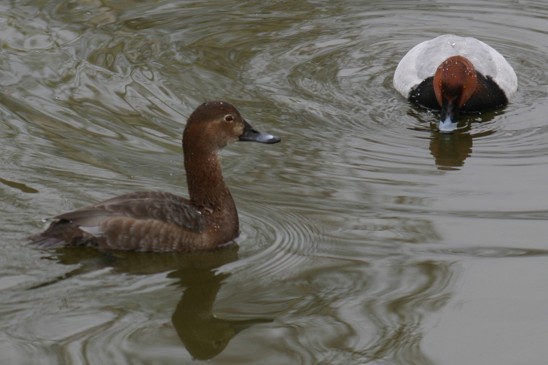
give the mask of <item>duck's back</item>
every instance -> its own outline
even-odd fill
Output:
[[[407,99],[413,88],[433,75],[441,63],[451,56],[460,55],[471,61],[475,69],[484,76],[490,78],[495,82],[508,98],[517,91],[517,77],[513,69],[503,56],[487,44],[472,37],[462,37],[454,35],[443,35],[421,43],[408,52],[399,63],[394,75],[393,86]]]
[[[34,243],[43,248],[57,247],[67,244],[74,246],[92,246],[109,249],[163,251],[163,247],[154,248],[157,242],[164,245],[175,244],[188,238],[188,245],[190,249],[193,242],[200,243],[198,237],[204,230],[206,223],[204,218],[200,211],[185,198],[166,192],[153,191],[151,192],[138,192],[122,195],[102,202],[98,204],[86,207],[54,217],[51,226],[44,232],[31,238]]]

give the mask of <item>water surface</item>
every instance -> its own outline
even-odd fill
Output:
[[[75,1],[53,2],[32,0],[0,5],[0,208],[3,212],[0,270],[0,353],[7,364],[188,364],[207,360],[212,364],[540,364],[548,357],[545,343],[548,313],[547,225],[548,137],[548,74],[546,70],[548,5],[541,1],[462,1],[243,1]],[[217,98],[232,102],[255,127],[283,137],[280,145],[233,144],[223,152],[224,173],[240,211],[241,235],[236,245],[220,251],[194,254],[99,253],[92,250],[39,251],[24,242],[24,236],[42,229],[42,218],[130,191],[159,189],[187,195],[179,142],[186,118],[200,102]],[[465,129],[454,135],[441,135],[435,131],[436,114],[410,106],[392,88],[392,75],[400,58],[415,44],[443,33],[476,36],[500,51],[514,67],[519,79],[519,92],[505,109],[467,118]]]

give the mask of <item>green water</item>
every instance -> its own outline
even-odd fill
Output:
[[[0,250],[0,362],[10,364],[189,364],[207,360],[209,364],[441,364],[542,364],[548,356],[546,342],[548,323],[548,224],[548,125],[548,74],[546,70],[548,5],[544,2],[432,1],[74,1],[54,2],[30,0],[0,3],[0,208],[2,212]],[[126,192],[158,189],[187,195],[179,141],[187,115],[202,101],[219,98],[233,103],[255,127],[283,137],[280,145],[236,144],[223,151],[224,175],[238,206],[242,231],[236,245],[222,251],[187,255],[124,254],[68,249],[46,253],[29,246],[23,238],[42,229],[41,219]],[[432,126],[438,116],[412,107],[392,89],[392,75],[400,58],[415,44],[443,33],[471,34],[498,49],[514,67],[519,79],[519,92],[505,110],[468,118],[469,128],[455,135],[439,135]]]

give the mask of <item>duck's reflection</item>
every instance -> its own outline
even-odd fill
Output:
[[[411,129],[423,131],[430,131],[431,135],[429,148],[437,167],[441,170],[454,170],[458,169],[464,165],[466,159],[472,155],[473,140],[477,138],[484,137],[493,134],[496,130],[478,128],[480,131],[472,131],[472,125],[477,122],[482,123],[487,123],[503,111],[496,111],[494,112],[487,112],[480,114],[466,115],[462,115],[458,130],[452,133],[440,133],[435,123],[430,123],[430,127],[416,127]],[[415,117],[422,126],[426,123],[423,109],[416,110],[411,108],[407,114]]]
[[[82,273],[110,266],[114,272],[137,275],[150,274],[162,272],[169,272],[168,277],[177,279],[176,285],[183,290],[182,295],[172,315],[172,323],[177,334],[188,351],[195,359],[204,360],[210,359],[219,354],[236,334],[254,324],[268,322],[264,319],[242,320],[228,320],[217,318],[213,313],[213,306],[217,295],[224,281],[229,277],[231,273],[219,273],[216,269],[238,259],[238,246],[234,244],[222,249],[207,252],[189,253],[147,254],[126,252],[112,252],[102,253],[89,249],[64,248],[57,251],[56,260],[66,265],[79,264],[79,268],[54,280],[38,286],[45,286]]]
[[[186,288],[172,316],[172,322],[182,342],[194,358],[201,360],[209,359],[220,353],[237,333],[253,324],[265,322],[261,319],[245,320],[236,321],[217,318],[213,313],[213,306],[218,292],[223,282],[230,274],[224,273],[217,273],[211,268],[184,268],[173,272],[168,276],[180,278],[180,286]]]
[[[465,160],[472,154],[472,135],[467,131],[460,131],[449,134],[436,131],[432,133],[430,143],[430,151],[438,168],[445,170],[456,169],[463,166]]]

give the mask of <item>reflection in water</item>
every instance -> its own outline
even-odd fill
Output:
[[[525,290],[528,278],[516,270],[513,281],[497,287],[487,280],[472,293],[455,284],[477,282],[491,269],[506,273],[509,260],[492,259],[515,254],[524,265],[536,265],[540,278],[547,268],[520,251],[545,248],[547,214],[545,201],[548,160],[546,114],[548,103],[545,28],[538,15],[548,13],[548,2],[537,1],[530,9],[515,1],[460,3],[447,18],[447,5],[429,1],[341,2],[282,1],[278,2],[198,1],[76,0],[51,2],[31,0],[23,2],[3,2],[0,8],[0,38],[2,42],[0,109],[0,209],[3,213],[0,267],[0,353],[5,363],[190,364],[194,358],[214,358],[215,364],[462,364],[462,332],[440,324],[440,315],[467,325],[466,331],[497,339],[499,328],[512,328],[514,345],[537,344],[539,337],[529,331],[531,322],[521,325],[486,298],[520,298],[514,310],[541,318],[547,313],[530,311],[547,298]],[[245,146],[227,152],[231,180],[245,226],[238,255],[231,249],[200,255],[103,254],[84,250],[58,252],[59,259],[77,265],[65,266],[37,259],[40,254],[18,243],[40,218],[76,202],[98,201],[113,194],[150,188],[175,191],[183,180],[179,141],[183,118],[201,101],[228,96],[261,122],[288,137],[282,149],[258,157]],[[438,115],[411,107],[392,88],[393,72],[408,46],[445,28],[483,32],[516,66],[521,86],[515,100],[489,122],[489,113],[466,120],[470,127],[448,137],[434,132]],[[273,322],[238,332],[240,323],[213,317],[213,302],[216,313],[230,319],[276,318]],[[480,340],[465,349],[471,354],[483,354],[487,363],[498,363]],[[447,346],[433,357],[424,342],[431,335]],[[542,363],[543,347],[533,348],[528,363]],[[489,331],[477,317],[486,314],[498,326]],[[501,357],[515,356],[514,346],[499,346]],[[42,288],[25,290],[36,282],[51,281]],[[468,263],[484,269],[470,272]],[[478,311],[461,310],[472,303]]]
[[[472,149],[472,135],[468,132],[459,132],[449,134],[436,132],[432,133],[430,145],[430,151],[439,169],[447,170],[457,168],[463,166],[465,159],[471,155]]]
[[[487,129],[481,130],[481,127],[475,127],[473,132],[472,124],[486,126],[497,115],[502,113],[502,110],[478,114],[462,115],[459,124],[458,130],[453,133],[440,133],[437,127],[431,118],[430,111],[424,108],[412,106],[409,110],[407,114],[416,119],[420,126],[410,129],[421,131],[431,131],[430,144],[429,148],[437,167],[441,170],[457,170],[464,165],[465,160],[472,155],[473,138],[486,137],[496,132],[492,129]],[[422,127],[426,120],[431,120],[430,128]],[[426,118],[424,112],[428,113],[428,118]],[[439,114],[435,113],[436,119]],[[475,123],[476,121],[483,124]]]
[[[46,286],[77,275],[105,267],[111,267],[114,273],[120,273],[136,275],[147,275],[169,271],[168,278],[178,278],[177,284],[183,289],[183,294],[172,315],[172,323],[179,337],[188,351],[194,358],[202,360],[209,359],[219,354],[236,334],[254,324],[271,321],[262,319],[244,320],[224,320],[215,317],[212,311],[215,300],[224,280],[229,277],[230,273],[217,273],[216,269],[228,263],[238,259],[238,246],[235,244],[222,249],[206,252],[186,253],[146,254],[130,252],[110,252],[102,253],[92,249],[72,248],[67,247],[58,250],[56,260],[61,263],[69,265],[79,264],[79,268],[53,281],[32,287],[33,289]]]
[[[393,318],[391,329],[387,331],[371,349],[370,358],[381,359],[389,357],[397,358],[399,363],[434,364],[421,349],[421,344],[426,328],[424,321],[426,317],[430,316],[445,306],[452,294],[452,278],[454,273],[449,264],[433,261],[425,261],[416,263],[401,269],[396,294],[392,299],[386,298],[382,308],[388,312],[383,314],[383,318]],[[407,286],[408,290],[401,290]]]
[[[271,321],[269,320],[227,320],[216,318],[212,312],[214,301],[223,281],[230,275],[226,273],[220,274],[214,272],[212,268],[184,268],[171,273],[169,277],[178,277],[182,286],[186,288],[172,316],[172,322],[181,340],[189,352],[194,358],[202,360],[210,359],[220,353],[227,345],[230,340],[240,331],[254,324]]]
[[[412,263],[397,260],[390,264],[388,268],[379,270],[374,270],[375,274],[368,279],[374,281],[367,284],[371,287],[366,298],[361,319],[355,318],[354,330],[362,338],[371,338],[371,342],[363,343],[362,359],[371,362],[379,361],[383,363],[400,364],[435,364],[422,349],[422,340],[428,329],[425,320],[444,307],[452,294],[452,280],[453,272],[451,265],[433,261],[427,261]],[[371,321],[376,326],[364,326],[369,329],[377,328],[377,334],[367,333],[361,327],[365,320]]]
[[[343,258],[339,256],[337,260],[322,266],[317,264],[314,269],[299,274],[300,280],[286,280],[278,297],[282,297],[294,287],[304,295],[285,315],[276,318],[276,324],[283,324],[279,331],[289,349],[288,353],[295,354],[287,363],[326,364],[415,364],[428,365],[434,363],[422,349],[422,340],[430,329],[428,320],[446,306],[453,295],[455,271],[451,263],[432,260],[415,261],[410,257],[359,261],[358,256]],[[266,348],[271,337],[260,339]],[[280,361],[269,361],[268,363],[284,363]]]
[[[13,181],[6,179],[0,178],[0,183],[10,187],[15,188],[25,193],[38,193],[38,190],[35,189],[21,182]]]

